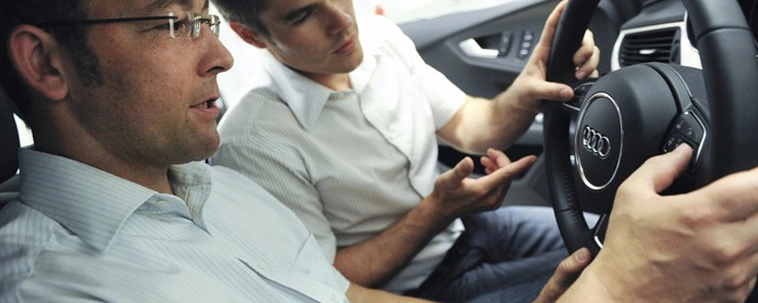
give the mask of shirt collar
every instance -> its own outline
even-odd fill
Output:
[[[315,124],[330,97],[336,92],[314,81],[291,69],[277,60],[271,53],[266,51],[262,55],[264,63],[263,66],[272,79],[274,88],[279,97],[288,105],[299,122],[304,128],[309,129]],[[352,84],[354,92],[360,94],[368,84],[372,72],[376,64],[374,57],[364,50],[364,60],[355,70],[349,73],[350,80]]]
[[[20,198],[23,203],[56,221],[75,234],[85,242],[99,251],[106,251],[123,224],[140,206],[159,193],[135,183],[74,160],[29,149],[22,149],[19,154],[20,176]],[[189,188],[194,185],[210,184],[210,172],[201,182],[198,176],[201,172],[190,173],[181,166],[172,166],[169,174],[172,180],[172,185],[178,196],[187,202],[193,217],[198,216],[207,195],[189,198]]]
[[[214,173],[210,166],[200,162],[171,166],[169,172],[169,176],[175,195],[186,202],[191,218],[201,227],[205,228],[202,213],[206,201],[209,199],[212,187],[212,181]]]
[[[263,58],[264,62],[264,67],[272,79],[277,94],[289,107],[302,126],[307,129],[311,127],[317,120],[327,101],[333,91],[311,80],[289,68],[275,59],[269,52],[264,52]]]

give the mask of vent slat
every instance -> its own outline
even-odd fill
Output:
[[[627,49],[647,49],[651,48],[662,49],[670,48],[671,46],[671,41],[667,41],[669,42],[659,43],[647,43],[631,44],[627,45]]]
[[[651,32],[637,33],[626,35],[623,42],[619,54],[619,59],[621,66],[627,66],[640,63],[649,62],[656,62],[671,63],[672,51],[675,41],[674,41],[679,29],[667,29]]]
[[[632,56],[636,56],[644,58],[645,57],[668,57],[672,54],[669,52],[659,52],[652,54],[642,54],[638,52],[623,52],[625,53],[620,53],[620,55],[628,57]]]
[[[652,37],[638,37],[628,38],[630,42],[646,41],[661,42],[665,42],[670,41],[670,40],[673,35],[672,36]]]

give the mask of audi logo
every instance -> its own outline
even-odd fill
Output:
[[[590,152],[594,155],[602,159],[606,159],[610,154],[611,149],[610,142],[609,138],[600,132],[594,129],[589,126],[585,126],[582,131],[582,144],[584,149]]]

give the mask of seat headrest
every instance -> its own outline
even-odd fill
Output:
[[[0,85],[0,138],[2,138],[0,145],[0,183],[4,182],[16,174],[18,167],[18,150],[20,145],[18,133],[14,117],[10,99],[6,93],[2,85]]]

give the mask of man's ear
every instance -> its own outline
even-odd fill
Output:
[[[8,47],[10,59],[21,77],[31,89],[51,100],[62,100],[68,93],[68,86],[63,70],[63,60],[59,45],[51,35],[39,28],[29,25],[21,25],[12,31],[8,43]]]
[[[236,34],[246,42],[254,46],[262,49],[267,47],[267,44],[263,42],[258,33],[248,27],[241,24],[237,22],[231,22],[230,26]]]

